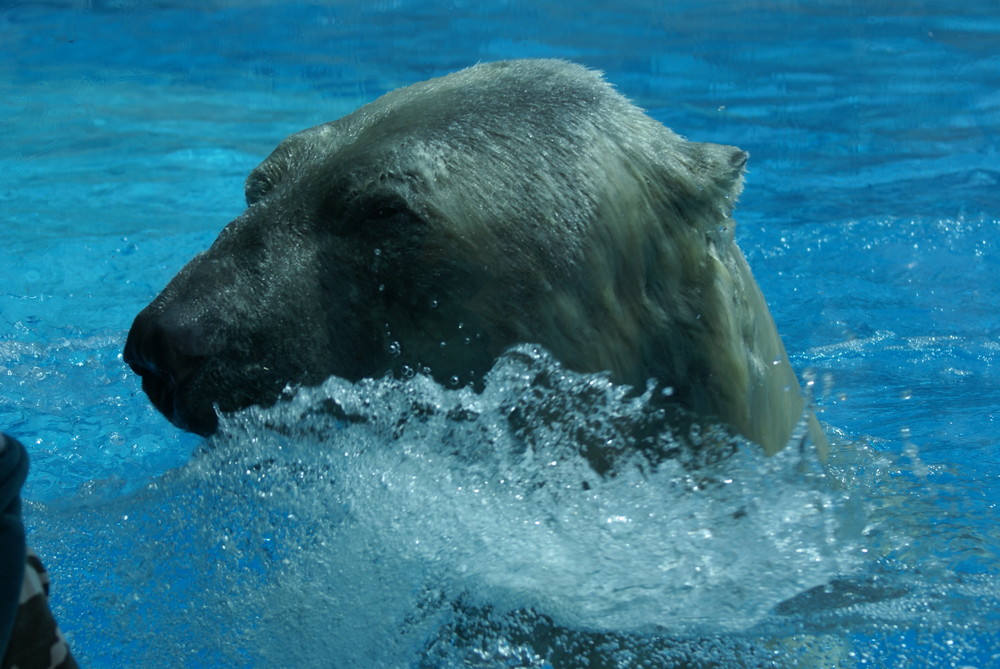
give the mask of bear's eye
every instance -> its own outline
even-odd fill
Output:
[[[421,219],[403,200],[394,198],[372,201],[362,208],[357,224],[362,230],[373,230],[386,231],[393,228],[410,228],[420,225]]]
[[[382,197],[369,195],[366,197],[338,194],[329,197],[321,203],[315,214],[316,220],[321,221],[325,230],[337,236],[373,238],[378,239],[405,237],[423,227],[421,217],[415,213],[405,200],[395,194],[388,194]]]
[[[384,220],[404,215],[409,213],[408,209],[402,204],[395,202],[385,202],[373,206],[368,212],[365,218],[369,220]]]

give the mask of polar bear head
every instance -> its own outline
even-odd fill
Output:
[[[216,430],[217,413],[275,401],[286,384],[315,384],[334,374],[347,379],[425,373],[450,386],[476,384],[506,348],[522,342],[542,345],[567,367],[582,372],[608,371],[616,381],[644,387],[649,379],[672,390],[669,400],[697,415],[724,422],[772,452],[782,447],[803,410],[798,385],[764,300],[733,237],[732,207],[740,192],[747,154],[730,146],[688,142],[629,103],[593,71],[561,61],[531,60],[484,64],[389,93],[344,118],[288,136],[246,180],[246,212],[228,224],[211,247],[193,259],[134,321],[124,353],[154,405],[178,426],[206,435]]]

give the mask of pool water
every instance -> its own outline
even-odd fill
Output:
[[[0,296],[0,428],[23,440],[33,459],[25,494],[31,541],[53,574],[53,609],[83,665],[97,667],[413,666],[690,666],[991,667],[1000,663],[997,503],[1000,499],[1000,242],[1000,13],[995,2],[488,2],[5,2],[0,7],[0,214],[4,235]],[[333,379],[267,411],[252,409],[229,419],[209,450],[154,412],[119,355],[132,317],[242,209],[242,179],[287,134],[343,115],[387,90],[483,61],[515,57],[563,57],[595,67],[652,116],[693,140],[734,144],[751,152],[746,188],[736,211],[737,235],[833,442],[828,462],[794,449],[768,460],[743,443],[732,458],[693,473],[677,463],[597,481],[573,448],[582,425],[604,440],[642,420],[644,402],[598,376],[573,375],[530,346],[501,359],[481,395],[441,388],[423,378],[352,385]],[[566,417],[539,453],[524,449],[503,416],[527,396]],[[344,424],[323,410],[332,401],[366,419]],[[556,381],[539,396],[538,374]]]

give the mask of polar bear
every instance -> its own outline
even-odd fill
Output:
[[[498,356],[517,343],[539,344],[572,371],[610,373],[615,381],[643,388],[652,378],[684,412],[727,425],[773,454],[784,446],[805,410],[797,381],[764,299],[734,238],[731,211],[741,190],[747,154],[734,147],[687,141],[640,111],[589,68],[554,59],[486,63],[388,93],[344,118],[290,135],[247,177],[247,210],[226,226],[210,248],[193,259],[134,321],[123,353],[154,405],[178,426],[207,436],[217,429],[217,413],[275,401],[286,384],[317,384],[333,374],[352,380],[389,374],[425,373],[450,386],[478,384]]]

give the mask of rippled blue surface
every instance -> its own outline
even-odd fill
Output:
[[[323,461],[343,478],[328,504],[306,503],[325,494],[317,481],[292,485],[297,455],[281,463],[280,484],[248,481],[238,468],[184,467],[200,440],[177,432],[151,409],[118,355],[133,315],[240,210],[243,176],[289,132],[338,117],[390,89],[482,61],[514,57],[565,57],[603,70],[618,88],[661,121],[691,139],[739,145],[751,153],[747,187],[737,210],[738,235],[798,369],[816,379],[816,398],[837,443],[825,480],[786,491],[788,504],[820,499],[850,538],[816,539],[827,557],[818,573],[792,562],[804,588],[820,576],[849,583],[778,608],[745,627],[724,596],[694,632],[667,610],[639,606],[656,631],[609,617],[564,614],[558,619],[594,634],[629,631],[619,644],[641,657],[653,657],[666,627],[673,646],[708,648],[736,666],[795,666],[790,638],[799,633],[835,648],[835,666],[994,666],[1000,659],[996,506],[1000,496],[1000,310],[1000,7],[994,2],[747,2],[729,2],[270,3],[1,3],[0,12],[0,222],[4,237],[0,285],[0,428],[21,438],[32,453],[28,521],[54,577],[54,606],[78,656],[91,666],[334,666],[455,664],[474,618],[427,605],[427,590],[462,590],[474,604],[565,607],[569,590],[505,581],[534,550],[563,551],[574,568],[589,564],[565,542],[510,529],[528,518],[512,498],[493,498],[504,525],[487,554],[497,573],[451,546],[443,527],[474,543],[491,518],[476,516],[464,491],[440,485],[458,463],[413,441],[411,460],[356,454],[372,472],[410,471],[422,485],[411,490],[390,476],[384,489],[350,479],[349,458]],[[681,502],[666,479],[619,491],[633,517],[650,503]],[[603,509],[603,500],[573,498],[538,502],[575,510],[553,526],[591,538],[586,509]],[[543,666],[498,647],[517,646],[517,635],[500,625],[486,635],[496,650],[482,666]],[[753,572],[716,544],[705,563],[723,571],[712,592]],[[768,494],[765,464],[741,461],[743,502]],[[758,608],[787,593],[763,578],[749,596]],[[783,518],[774,527],[808,544],[808,520]],[[432,546],[425,553],[394,548],[392,528]],[[229,449],[274,439],[240,426]],[[679,520],[663,530],[672,540],[697,529]],[[743,542],[761,534],[759,524],[729,528]],[[412,498],[435,512],[407,523]],[[373,436],[351,433],[344,455]],[[479,576],[454,584],[462,567]],[[390,524],[379,524],[392,509],[404,509]]]

